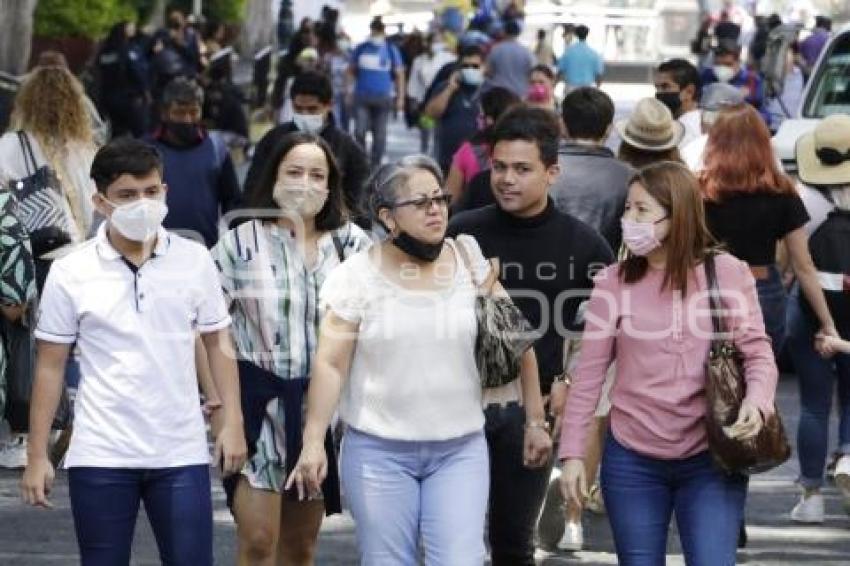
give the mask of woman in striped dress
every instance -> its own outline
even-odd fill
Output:
[[[247,198],[249,220],[224,234],[212,251],[231,312],[239,366],[245,429],[251,456],[240,474],[224,482],[237,525],[239,564],[312,564],[315,544],[323,515],[340,511],[338,482],[334,474],[324,483],[322,500],[298,501],[283,489],[287,473],[297,460],[301,449],[302,407],[315,350],[319,316],[317,294],[327,275],[346,257],[369,246],[368,235],[346,219],[338,166],[325,142],[312,134],[294,133],[283,139],[270,157],[259,183]],[[334,456],[329,434],[326,443],[330,459]]]

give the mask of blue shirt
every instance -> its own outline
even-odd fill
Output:
[[[597,77],[602,75],[604,71],[604,63],[600,55],[587,45],[585,41],[580,41],[568,48],[557,64],[559,72],[563,75],[567,84],[572,87],[592,86],[596,84]]]
[[[397,47],[382,39],[380,43],[370,39],[356,47],[352,59],[356,72],[356,78],[355,95],[391,98],[394,94],[394,72],[403,65],[401,55]]]

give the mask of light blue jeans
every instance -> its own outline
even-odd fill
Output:
[[[407,566],[419,563],[420,537],[426,566],[481,566],[485,561],[484,528],[489,488],[489,464],[487,446],[483,431],[446,441],[399,441],[383,439],[348,428],[344,436],[341,454],[341,480],[344,493],[356,525],[356,535],[363,566]]]

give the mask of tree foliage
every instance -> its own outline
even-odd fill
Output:
[[[137,16],[135,8],[130,0],[40,0],[37,5],[34,18],[34,30],[36,35],[47,37],[83,37],[93,39],[101,38],[116,22],[123,20],[135,20]]]

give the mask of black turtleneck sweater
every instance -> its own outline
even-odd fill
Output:
[[[563,372],[563,347],[567,331],[580,331],[580,326],[575,323],[578,306],[587,299],[593,287],[592,276],[601,268],[613,262],[614,257],[606,241],[592,228],[575,218],[557,210],[550,199],[546,209],[539,215],[529,218],[520,218],[505,212],[495,205],[461,213],[452,218],[448,231],[450,237],[465,233],[476,238],[486,258],[499,258],[501,269],[500,280],[533,327],[544,331],[534,346],[538,362],[541,385],[544,394],[548,393],[554,377]]]

